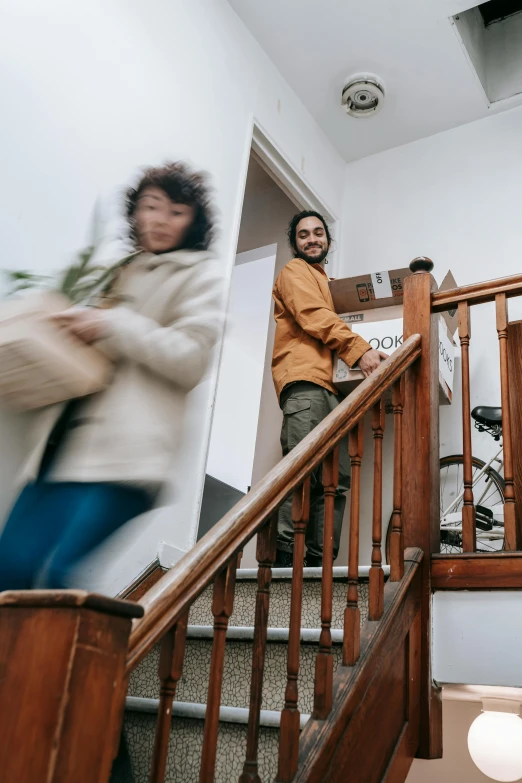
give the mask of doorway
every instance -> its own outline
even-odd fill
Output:
[[[283,267],[292,257],[286,233],[289,222],[296,212],[306,208],[321,210],[328,220],[334,222],[331,214],[283,160],[262,134],[255,127],[246,181],[235,264],[232,276],[226,325],[218,380],[198,535],[198,540],[219,521],[228,510],[281,459],[280,434],[282,418],[271,376],[271,361],[275,329],[271,291],[276,278]],[[242,566],[255,566],[255,542],[250,542],[243,555]]]

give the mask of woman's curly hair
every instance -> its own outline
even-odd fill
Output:
[[[211,203],[211,189],[208,183],[208,175],[201,171],[193,171],[185,162],[170,162],[160,167],[150,167],[145,170],[142,177],[136,187],[129,189],[126,194],[126,212],[130,227],[130,238],[136,245],[138,241],[134,217],[138,201],[144,189],[152,186],[160,188],[173,202],[193,206],[195,210],[194,220],[183,242],[183,249],[200,250],[205,250],[209,248],[214,238],[214,210]]]

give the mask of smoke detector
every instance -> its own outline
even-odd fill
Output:
[[[343,88],[341,102],[345,108],[348,115],[355,117],[368,117],[373,115],[381,110],[385,95],[384,88],[382,84],[375,76],[360,74],[351,77]]]

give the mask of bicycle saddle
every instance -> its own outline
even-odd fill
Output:
[[[471,415],[474,420],[481,424],[492,426],[502,424],[502,409],[498,407],[477,406],[471,413]]]

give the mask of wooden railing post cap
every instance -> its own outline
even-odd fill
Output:
[[[103,595],[80,590],[24,590],[22,591],[6,591],[0,593],[0,608],[14,608],[59,609],[68,609],[72,608],[93,610],[102,614],[107,614],[134,619],[144,617],[144,607],[140,604],[129,601],[111,598]]]
[[[432,260],[427,257],[421,256],[416,258],[410,263],[409,268],[412,273],[429,273],[434,269],[434,264]]]

